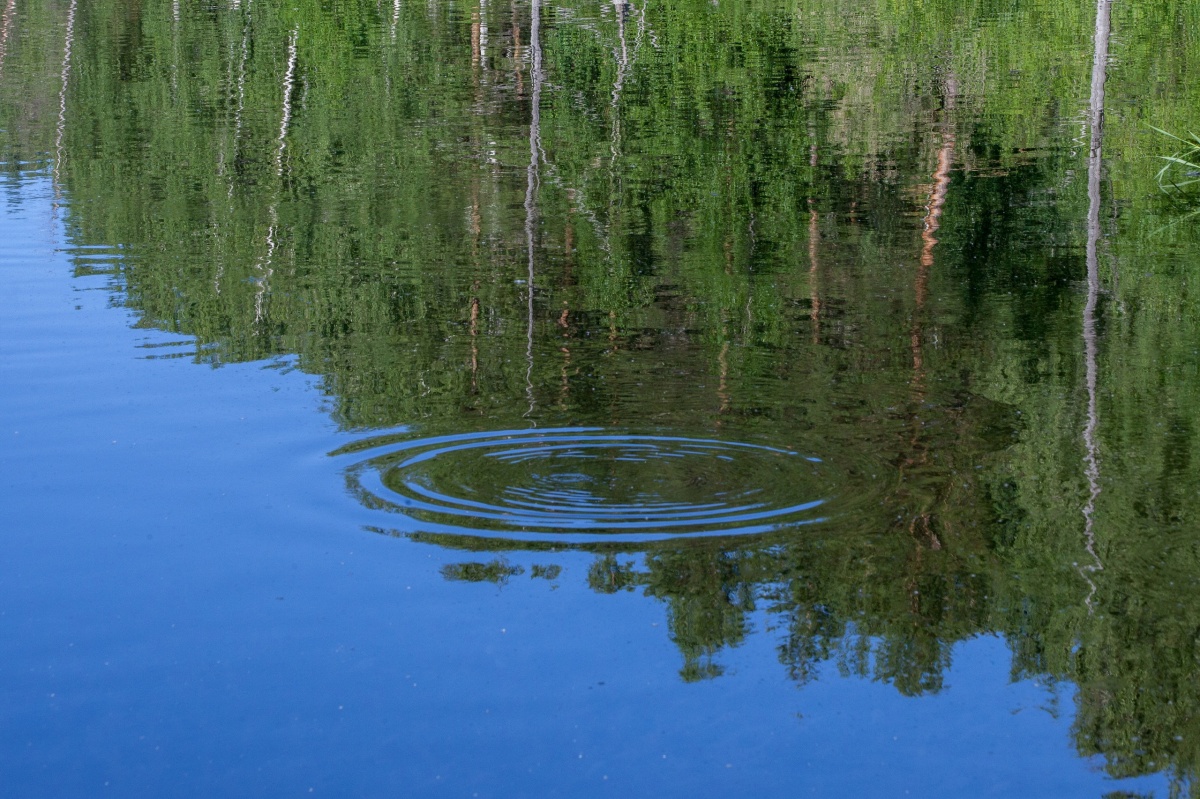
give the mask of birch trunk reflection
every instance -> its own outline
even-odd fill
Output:
[[[53,207],[57,209],[57,204],[61,197],[61,166],[63,159],[63,144],[66,122],[66,99],[70,75],[72,49],[74,34],[74,28],[77,5],[77,0],[72,0],[68,9],[61,74],[61,87],[59,97],[59,111],[56,128],[55,143],[55,155],[52,175],[54,188],[55,203]]]
[[[283,171],[283,158],[286,147],[286,138],[291,117],[291,97],[294,86],[294,79],[297,60],[298,29],[293,29],[289,39],[287,66],[283,80],[282,99],[282,109],[280,129],[278,137],[278,148],[276,154],[276,173],[281,176]]]
[[[531,100],[531,118],[529,136],[530,159],[527,171],[527,183],[525,199],[525,229],[528,263],[528,272],[526,282],[527,304],[526,393],[529,406],[528,414],[534,411],[534,399],[532,379],[533,365],[535,267],[534,236],[537,218],[536,195],[539,179],[539,154],[541,149],[540,132],[540,106],[543,77],[542,72],[542,55],[540,41],[540,0],[532,0],[530,38],[532,95]]]
[[[1084,465],[1090,494],[1083,510],[1085,545],[1094,562],[1079,569],[1090,587],[1085,601],[1090,612],[1094,609],[1093,601],[1097,588],[1090,575],[1104,568],[1096,550],[1094,519],[1096,501],[1100,493],[1097,434],[1098,422],[1097,395],[1097,338],[1095,317],[1100,285],[1097,251],[1100,229],[1099,221],[1105,86],[1109,39],[1111,28],[1111,0],[1098,0],[1089,109],[1090,138],[1088,158],[1088,209],[1086,255],[1087,277],[1087,297],[1083,314],[1082,334],[1084,345],[1086,369],[1087,419],[1083,433],[1085,449]]]
[[[8,0],[3,14],[3,18],[0,22],[0,75],[2,75],[4,63],[7,53],[8,43],[10,38],[15,16],[16,0]]]

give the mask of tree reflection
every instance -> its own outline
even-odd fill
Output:
[[[671,431],[817,453],[841,468],[852,509],[819,525],[769,531],[755,537],[579,546],[595,553],[586,581],[599,595],[633,591],[663,605],[685,681],[720,678],[728,651],[757,635],[772,635],[783,674],[804,685],[829,665],[915,695],[940,691],[955,645],[976,635],[1004,635],[1015,674],[1078,684],[1077,743],[1119,776],[1169,769],[1188,782],[1200,766],[1198,477],[1195,473],[1200,406],[1195,350],[1200,314],[1180,266],[1197,245],[1195,230],[1176,230],[1167,250],[1141,236],[1138,226],[1154,220],[1153,173],[1120,172],[1143,156],[1136,120],[1112,119],[1123,157],[1104,165],[1097,136],[1104,99],[1092,91],[1090,161],[1075,151],[1084,78],[1100,57],[1077,46],[1101,26],[1090,10],[1043,2],[997,16],[991,3],[942,1],[867,11],[805,0],[755,5],[473,2],[461,8],[370,2],[216,5],[199,12],[104,0],[81,4],[8,2],[0,19],[5,163],[49,158],[74,237],[123,248],[110,276],[138,323],[194,336],[196,361],[216,365],[288,355],[320,380],[336,423],[355,432],[409,425],[421,436],[554,425]],[[1099,75],[1124,98],[1160,85],[1179,129],[1196,128],[1195,44],[1178,24],[1192,6],[1161,0],[1140,5],[1142,26],[1122,30],[1122,74]],[[441,536],[401,514],[379,530],[482,554],[445,568],[448,581],[499,584],[563,577],[548,550],[572,544]],[[1099,284],[1099,251],[1124,264],[1119,314]],[[1101,167],[1114,174],[1114,224],[1106,241],[1100,227]],[[521,564],[510,550],[534,550],[546,563]]]

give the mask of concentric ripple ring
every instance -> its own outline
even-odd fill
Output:
[[[404,531],[581,543],[592,542],[642,542],[675,537],[754,535],[824,520],[823,507],[837,492],[838,482],[832,468],[821,459],[786,448],[719,439],[581,427],[480,432],[420,438],[397,435],[377,437],[345,446],[332,455],[361,457],[345,468],[349,488],[367,508],[403,515],[398,524]]]

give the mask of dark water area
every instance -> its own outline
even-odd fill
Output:
[[[1200,793],[1200,308],[1190,289],[1200,261],[1194,157],[1166,133],[1200,132],[1200,7],[1183,1],[882,4],[793,0],[552,3],[206,0],[0,0],[0,265],[7,280],[0,321],[0,796],[906,796],[1185,797]]]

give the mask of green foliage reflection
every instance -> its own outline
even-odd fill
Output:
[[[120,259],[78,262],[79,274],[107,273],[140,324],[194,337],[196,361],[216,365],[290,355],[321,380],[335,420],[351,431],[411,425],[427,435],[557,424],[681,431],[829,454],[870,501],[823,528],[738,540],[669,543],[634,553],[600,545],[587,581],[599,593],[637,591],[664,603],[687,681],[719,677],[723,651],[770,627],[785,673],[804,684],[827,662],[915,695],[939,690],[956,641],[1000,633],[1013,649],[1013,676],[1038,675],[1079,685],[1076,743],[1119,776],[1168,769],[1184,787],[1200,768],[1198,688],[1200,452],[1200,309],[1191,286],[1200,249],[1195,226],[1177,225],[1154,180],[1161,142],[1152,129],[1200,130],[1198,4],[1172,0],[1117,4],[1105,150],[1097,359],[1088,365],[1079,322],[1085,307],[1086,146],[1079,132],[1092,61],[1093,8],[1081,3],[863,2],[677,0],[540,6],[535,74],[530,5],[238,2],[172,5],[100,0],[76,6],[68,59],[66,3],[22,0],[2,19],[0,145],[10,176],[49,160],[72,240],[120,249]],[[1094,514],[1099,572],[1083,572],[1088,366],[1097,372],[1100,487]],[[521,568],[498,559],[447,566],[447,579],[504,583]],[[488,552],[507,544],[403,530],[419,539]],[[557,579],[556,566],[537,567],[531,576]]]

